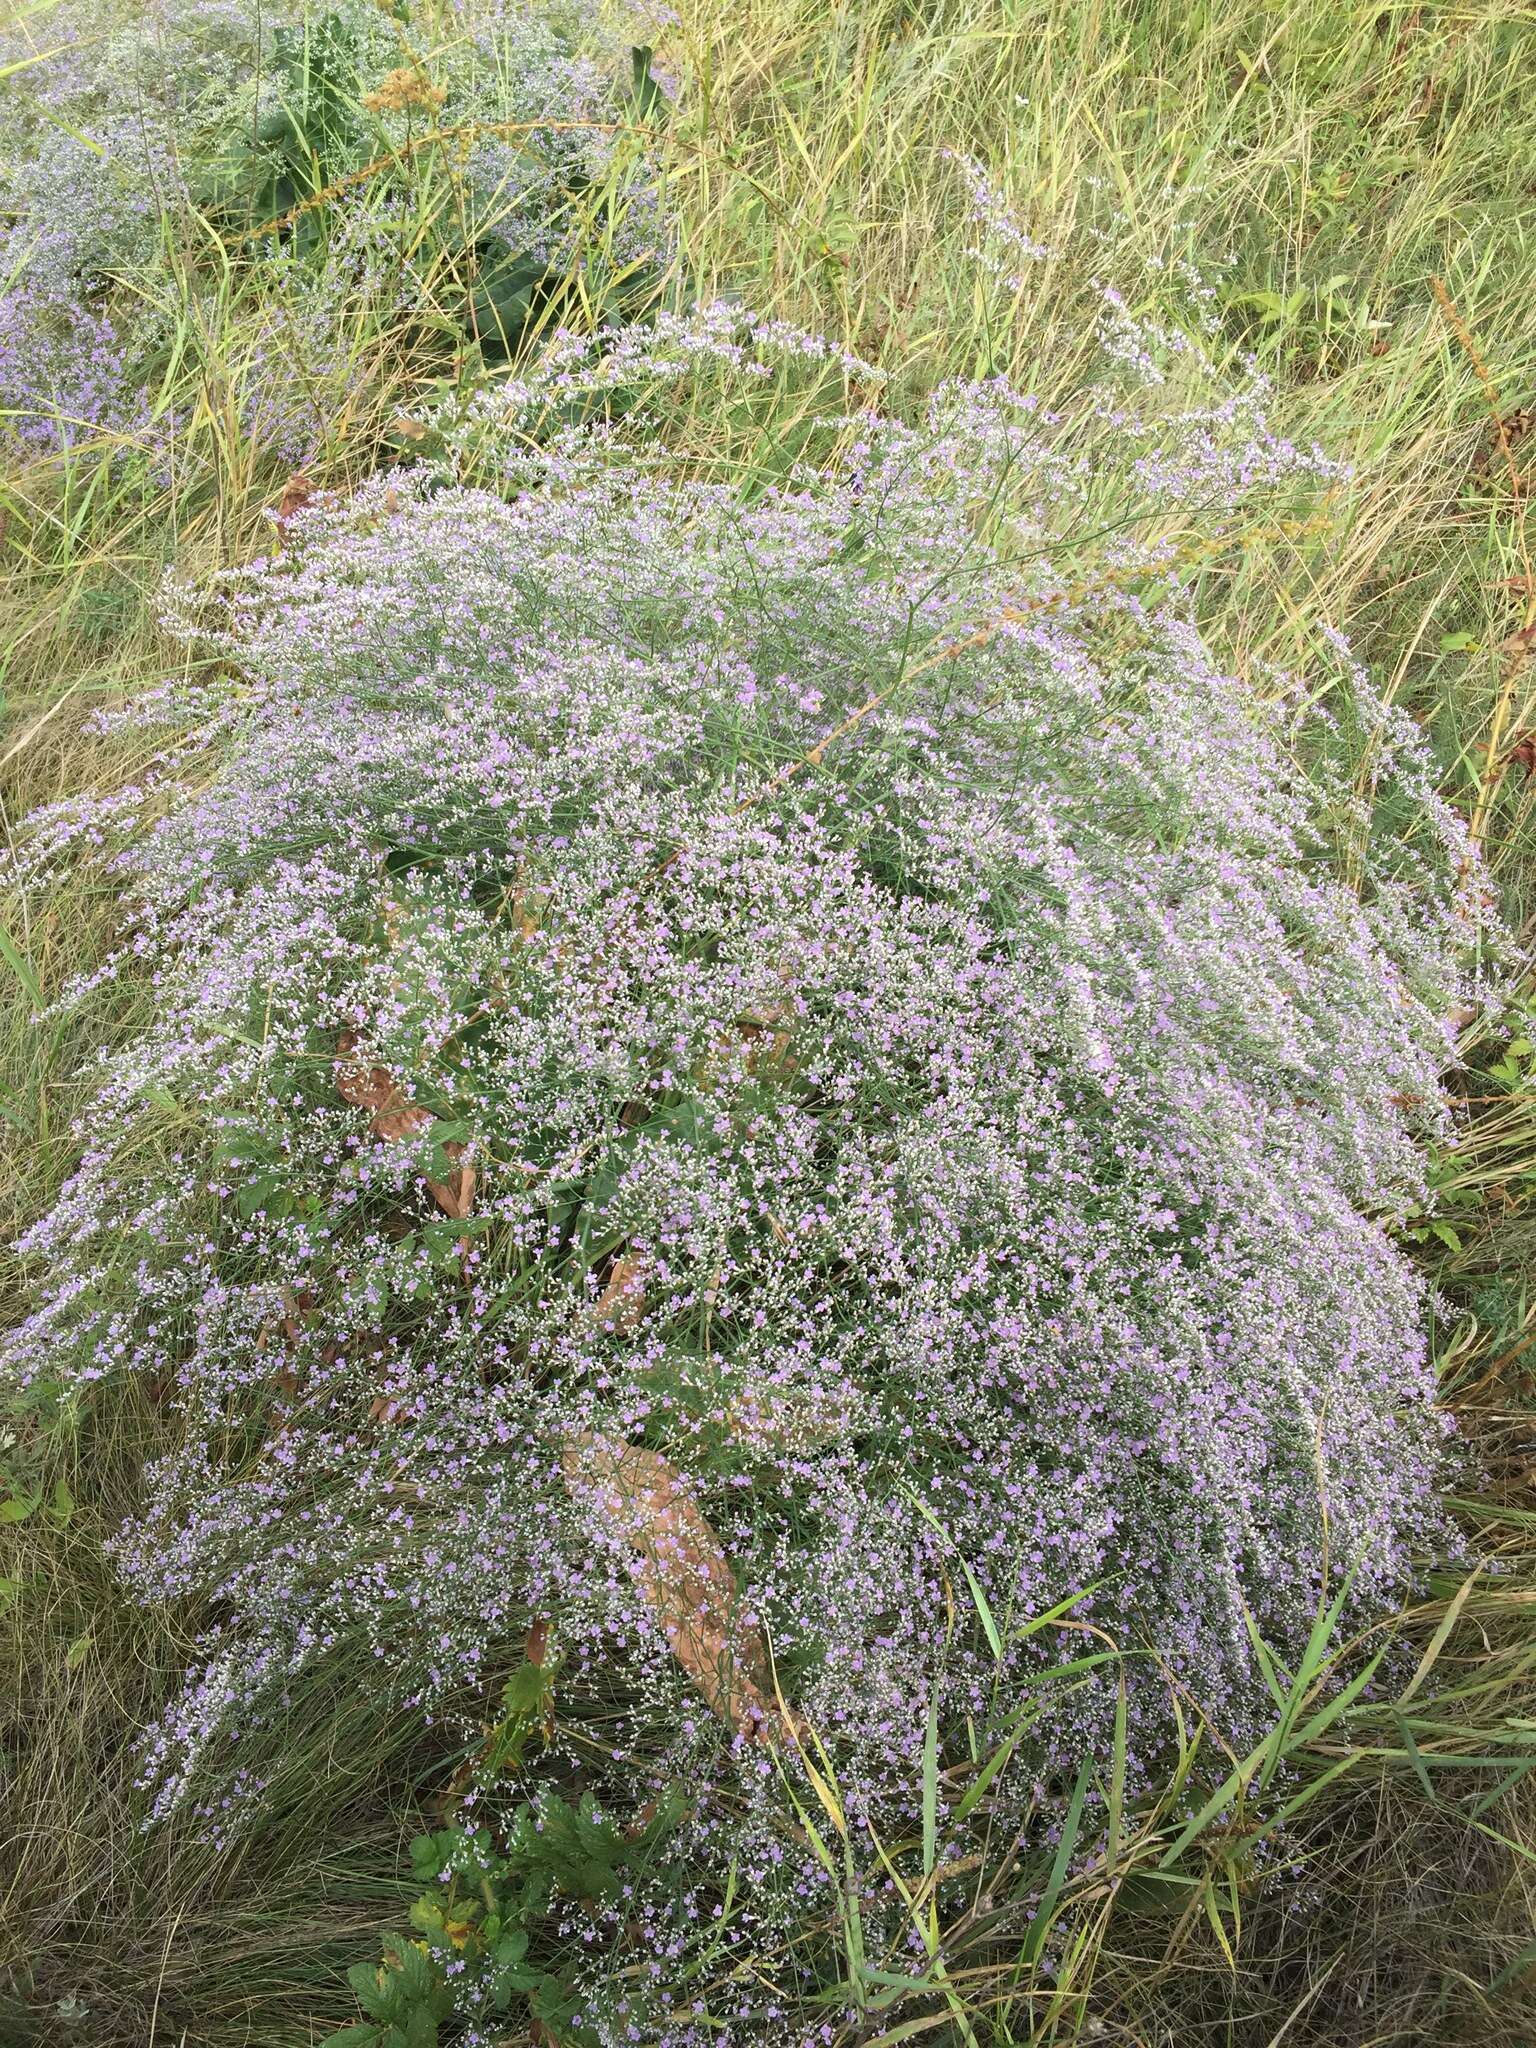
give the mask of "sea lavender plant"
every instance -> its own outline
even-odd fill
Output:
[[[1240,1744],[1270,1710],[1255,1639],[1292,1658],[1341,1585],[1349,1620],[1379,1616],[1444,1532],[1435,1503],[1442,1450],[1419,1280],[1389,1226],[1425,1193],[1421,1141],[1455,1137],[1439,1078],[1490,911],[1474,847],[1439,800],[1418,738],[1324,631],[1308,675],[1230,675],[1203,642],[1161,530],[1195,507],[1215,548],[1327,483],[1329,465],[1273,437],[1258,387],[1193,402],[1189,347],[1170,354],[1112,305],[1118,364],[1148,365],[1105,475],[1040,407],[1000,382],[946,387],[916,424],[881,415],[863,365],[731,310],[555,351],[546,370],[441,430],[437,462],[298,513],[270,561],[169,597],[169,622],[223,671],[133,709],[168,726],[152,782],[39,814],[18,865],[35,888],[66,862],[99,861],[128,906],[120,947],[87,980],[156,978],[154,1020],[103,1060],[69,1186],[24,1241],[38,1303],[5,1352],[17,1381],[70,1402],[134,1373],[183,1421],[114,1553],[140,1599],[193,1601],[207,1618],[199,1663],[143,1751],[153,1813],[189,1805],[222,1830],[253,1733],[342,1646],[371,1645],[381,1695],[473,1725],[507,1682],[508,1718],[451,1787],[483,1829],[428,1846],[431,1880],[463,1879],[471,1922],[432,1921],[455,2005],[486,2038],[514,1997],[576,2040],[766,2041],[836,1970],[795,1943],[808,1923],[844,1928],[909,1972],[934,1960],[869,1843],[931,1838],[929,1866],[964,1865],[977,1835],[1040,1827],[1041,1784],[1106,1744],[1123,1690],[1130,1784],[1146,1780],[1191,1701]],[[603,394],[700,374],[748,385],[789,365],[859,387],[827,427],[842,456],[754,498],[674,472]],[[969,1807],[924,1758],[973,1759],[1016,1730],[1019,1761]],[[1113,545],[1068,582],[1056,556],[1111,485],[1125,513]],[[848,1857],[827,1853],[813,1817],[833,1781]],[[501,1767],[541,1741],[539,1769],[508,1795]],[[738,1956],[784,1955],[771,1989]],[[496,489],[455,480],[470,455]]]
[[[365,313],[404,340],[445,323],[492,352],[506,352],[546,290],[585,261],[583,198],[610,178],[628,90],[619,46],[588,22],[559,21],[526,5],[459,8],[443,24],[367,0],[163,0],[127,11],[112,0],[82,0],[51,12],[47,47],[34,51],[19,30],[0,42],[0,116],[8,127],[0,189],[0,433],[24,449],[68,448],[90,434],[152,438],[156,373],[168,359],[183,298],[207,325],[207,300],[223,280],[198,268],[220,237],[257,308],[258,350],[281,366],[266,380],[253,373],[240,408],[246,433],[276,460],[304,460],[315,438],[316,389],[344,389],[356,352],[344,343]],[[661,228],[643,194],[635,194],[611,222],[596,300],[654,261]],[[423,239],[418,218],[422,179],[437,170],[451,183],[451,202],[425,209],[451,223]],[[435,153],[421,149],[426,133],[442,134]]]

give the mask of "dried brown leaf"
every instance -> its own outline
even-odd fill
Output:
[[[300,1382],[291,1360],[291,1354],[299,1343],[317,1305],[317,1297],[308,1290],[293,1291],[285,1285],[281,1291],[281,1313],[268,1318],[258,1330],[254,1347],[257,1354],[265,1353],[276,1333],[280,1332],[282,1340],[282,1360],[276,1375],[276,1383],[284,1394],[291,1396],[298,1391]]]
[[[370,1113],[370,1130],[379,1141],[396,1142],[416,1134],[435,1120],[432,1111],[412,1101],[394,1076],[383,1066],[370,1066],[350,1058],[356,1046],[355,1034],[344,1031],[339,1042],[335,1084],[343,1100]],[[442,1213],[454,1220],[464,1220],[471,1213],[476,1183],[475,1169],[460,1164],[466,1148],[457,1141],[447,1141],[442,1149],[455,1168],[444,1181],[428,1179],[427,1186]]]
[[[649,1262],[644,1255],[625,1252],[615,1260],[603,1291],[585,1315],[586,1320],[624,1334],[636,1327],[646,1312],[645,1284],[649,1270]]]
[[[445,1182],[428,1179],[427,1186],[437,1204],[446,1216],[456,1220],[463,1220],[471,1214],[476,1183],[474,1168],[457,1165],[466,1148],[458,1141],[447,1141],[443,1147],[444,1153],[456,1166]]]
[[[304,472],[295,472],[290,477],[282,493],[276,512],[276,521],[280,530],[285,530],[295,516],[312,502],[314,491],[310,478]]]
[[[548,891],[527,888],[519,884],[511,889],[507,902],[512,925],[521,938],[530,938],[541,929],[541,918],[547,902]]]
[[[655,1615],[672,1654],[713,1711],[739,1733],[757,1740],[766,1735],[794,1738],[795,1726],[777,1705],[765,1638],[760,1627],[744,1618],[742,1599],[721,1541],[689,1494],[682,1472],[655,1452],[585,1434],[568,1439],[562,1450],[562,1471],[572,1498],[598,1497],[633,1554],[628,1567],[642,1596]]]
[[[1505,638],[1500,644],[1500,653],[1504,657],[1503,670],[1506,677],[1514,676],[1524,668],[1536,646],[1536,621],[1519,629]]]
[[[350,1057],[357,1043],[354,1033],[342,1033],[336,1066],[336,1086],[343,1100],[369,1112],[373,1134],[381,1140],[395,1141],[415,1133],[434,1121],[431,1111],[411,1101],[389,1069],[378,1066],[366,1066]]]
[[[793,998],[794,971],[787,963],[780,963],[776,973],[785,990],[783,996],[771,995],[736,1014],[729,1028],[700,1063],[697,1076],[708,1086],[737,1070],[749,1075],[774,1074],[786,1079],[795,1072],[797,1063],[789,1051],[796,1014]]]
[[[741,1443],[759,1450],[820,1446],[836,1440],[848,1428],[848,1416],[805,1395],[791,1391],[770,1395],[741,1396],[727,1404],[719,1416],[726,1433]]]

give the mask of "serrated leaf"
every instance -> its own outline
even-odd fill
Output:
[[[429,1895],[423,1895],[414,1900],[408,1912],[408,1923],[419,1932],[430,1937],[443,1935],[445,1922],[443,1910],[439,1901]]]
[[[395,2008],[394,1992],[387,1973],[374,1964],[358,1963],[347,1970],[347,1981],[363,2010],[370,2018],[382,2022],[392,2018]]]

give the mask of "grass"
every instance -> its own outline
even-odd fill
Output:
[[[1536,12],[1511,0],[1356,8],[1335,0],[847,0],[686,0],[659,53],[688,83],[657,145],[661,192],[678,225],[671,290],[706,297],[723,290],[827,333],[887,368],[907,405],[948,374],[1002,373],[1070,411],[1091,351],[1086,258],[1032,269],[1007,304],[979,287],[953,151],[984,161],[1040,241],[1093,251],[1084,226],[1124,215],[1119,247],[1208,269],[1231,351],[1256,350],[1276,378],[1282,426],[1355,464],[1322,529],[1256,537],[1240,554],[1192,562],[1201,612],[1218,652],[1241,667],[1300,662],[1319,616],[1335,622],[1435,739],[1449,795],[1475,823],[1522,938],[1536,913],[1531,780],[1516,751],[1536,722],[1536,665],[1511,640],[1536,619],[1523,449],[1494,425],[1536,396],[1536,107],[1529,76]],[[1098,1760],[1116,1823],[1073,1875],[1047,1857],[1031,1932],[981,1909],[946,1934],[941,1992],[871,2010],[865,2041],[1076,2041],[1330,2048],[1469,2042],[1512,2048],[1536,2039],[1536,1520],[1529,1430],[1536,1355],[1536,1056],[1473,1040],[1466,1049],[1471,1136],[1440,1168],[1449,1234],[1423,1234],[1444,1298],[1437,1335],[1446,1395],[1477,1455],[1459,1511],[1496,1571],[1429,1573],[1377,1696],[1342,1721],[1323,1720],[1319,1668],[1282,1683],[1271,1745],[1251,1759],[1219,1759],[1193,1722],[1182,1770],[1151,1799],[1116,1798],[1116,1757]],[[403,1913],[405,1851],[446,1762],[431,1732],[334,1695],[297,1701],[267,1824],[236,1849],[210,1850],[177,1828],[140,1834],[126,1746],[171,1679],[190,1618],[129,1608],[99,1554],[165,1424],[142,1393],[94,1406],[67,1437],[19,1421],[0,1442],[24,1517],[4,1526],[1,1704],[7,1780],[0,1876],[0,2038],[20,2044],[297,2048],[354,2016],[341,1976]],[[66,458],[0,468],[0,650],[8,717],[0,774],[5,820],[101,778],[135,772],[135,741],[92,739],[81,723],[167,659],[152,620],[159,575],[249,555],[285,478],[237,428],[240,382],[257,373],[251,294],[236,257],[196,219],[170,222],[176,338],[155,403],[183,421],[168,476],[95,439]],[[118,1006],[37,1025],[33,1013],[109,930],[112,905],[80,889],[3,917],[0,1059],[3,1236],[37,1213],[69,1163],[74,1072],[129,1027]],[[345,485],[394,452],[390,421],[452,362],[363,307],[316,391],[326,417],[315,482]],[[807,426],[790,400],[766,417],[672,421],[688,460],[725,475],[780,471]],[[442,201],[439,157],[422,152],[422,246]],[[1200,1786],[1198,1829],[1178,1817],[1182,1778]]]

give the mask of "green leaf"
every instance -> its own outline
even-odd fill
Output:
[[[956,1820],[964,1820],[975,1808],[996,1776],[1007,1764],[1025,1731],[1021,1728],[1009,1736],[989,1758],[962,1798],[956,1810]]]
[[[428,1996],[434,1988],[437,1981],[436,1970],[431,1960],[413,1943],[406,1943],[392,1957],[399,1980],[401,1990],[408,1998],[419,1999]]]
[[[360,1963],[350,1967],[347,1972],[347,1980],[364,2012],[372,2019],[386,2021],[392,2018],[396,2008],[394,1989],[387,1974],[374,1964]]]
[[[526,1931],[519,1929],[508,1933],[498,1942],[493,1953],[496,1964],[504,1968],[512,1968],[521,1963],[529,1948],[529,1936]]]
[[[652,47],[643,45],[631,47],[631,75],[633,95],[640,115],[644,118],[659,110],[664,110],[667,104],[666,96],[650,69],[654,53]]]
[[[922,1810],[923,1870],[925,1876],[932,1872],[936,1864],[938,1783],[937,1760],[938,1692],[935,1686],[930,1702],[925,1731],[923,1755]]]
[[[918,1979],[910,1976],[866,1966],[862,1974],[865,1982],[911,1992],[931,1994],[937,1988],[932,1978]]]
[[[436,2015],[425,2005],[414,2007],[407,2020],[404,2031],[407,2048],[435,2048],[438,2040],[438,2023]]]
[[[1328,1650],[1348,1596],[1355,1574],[1352,1568],[1344,1577],[1332,1602],[1319,1601],[1308,1638],[1298,1665],[1268,1753],[1263,1764],[1259,1781],[1261,1789],[1266,1789],[1291,1747],[1291,1733],[1298,1714],[1311,1695],[1326,1662]]]
[[[959,1552],[950,1533],[920,1498],[908,1491],[907,1497],[918,1512],[946,1541],[957,1554],[988,1643],[995,1657],[1001,1659],[1003,1652],[1001,1638],[986,1598],[967,1559]],[[1074,1595],[1066,1606],[1074,1604],[1083,1595]],[[1065,1612],[1064,1607],[1055,1612]]]
[[[39,1010],[43,1008],[43,1001],[40,989],[29,962],[17,947],[4,926],[0,926],[0,957],[11,969],[34,1008]]]
[[[1021,1959],[1031,1964],[1037,1959],[1048,1937],[1078,1836],[1085,1796],[1093,1766],[1091,1758],[1084,1760],[1069,1800],[1048,1882],[1035,1914],[1026,1930],[1021,1948]]]
[[[66,43],[36,52],[14,60],[0,67],[0,79],[8,78],[46,62],[68,50],[71,46]],[[106,153],[97,145],[93,145],[99,154]]]
[[[1427,1800],[1433,1802],[1435,1798],[1434,1789],[1425,1762],[1407,1722],[1401,1711],[1393,1707],[1392,1716],[1413,1769]]]
[[[260,1175],[236,1191],[236,1209],[242,1220],[249,1220],[259,1212],[276,1219],[293,1213],[292,1196],[285,1184],[285,1177],[279,1172],[268,1172]]]
[[[588,2048],[588,2044],[595,2044],[597,2038],[591,2029],[578,2025],[574,2017],[579,2008],[577,1995],[557,1978],[547,1974],[539,1979],[533,1990],[532,2002],[535,2014],[555,2037],[561,2048]]]
[[[1487,1996],[1492,1996],[1502,1991],[1518,1977],[1536,1965],[1536,1940],[1521,1950],[1487,1988]]]
[[[1019,1632],[1020,1639],[1024,1640],[1049,1627],[1070,1614],[1071,1610],[1097,1590],[1097,1582],[1070,1594],[1043,1613],[1033,1618],[1023,1626]]]
[[[407,1915],[409,1924],[419,1932],[429,1937],[443,1938],[445,1925],[443,1909],[438,1900],[429,1894],[418,1897],[412,1904]]]
[[[1127,1687],[1123,1670],[1118,1683],[1113,1738],[1112,1764],[1107,1805],[1107,1834],[1106,1861],[1111,1868],[1119,1861],[1122,1820],[1125,1801],[1128,1749],[1127,1726]]]

